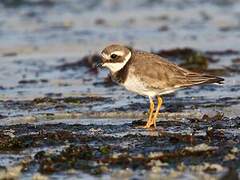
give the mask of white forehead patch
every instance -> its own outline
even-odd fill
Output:
[[[102,57],[109,60],[110,59],[111,59],[109,55],[108,55],[103,52],[102,54],[101,52]]]
[[[118,71],[123,68],[131,57],[131,53],[129,50],[129,52],[125,58],[123,62],[110,63],[108,62],[103,64],[102,66],[105,67],[109,68],[112,73],[114,73]],[[116,50],[115,52],[117,52]],[[119,52],[121,52],[120,50]]]

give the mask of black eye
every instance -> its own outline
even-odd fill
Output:
[[[114,59],[118,56],[115,54],[111,54],[111,58]]]

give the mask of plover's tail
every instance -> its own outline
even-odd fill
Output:
[[[193,73],[189,73],[186,77],[187,81],[187,84],[195,85],[206,84],[212,84],[210,83],[219,84],[223,84],[224,79],[220,77],[215,76],[206,74]]]
[[[212,83],[223,84],[224,83],[224,79],[220,77],[209,75],[203,75],[204,78],[206,78],[206,82],[204,83]]]

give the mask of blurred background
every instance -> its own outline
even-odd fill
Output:
[[[29,54],[35,53],[63,55],[70,54],[86,54],[92,52],[97,52],[109,43],[118,42],[132,45],[135,47],[147,50],[153,50],[166,49],[176,47],[188,47],[197,48],[201,50],[219,50],[233,48],[238,48],[240,32],[240,2],[237,0],[201,0],[198,1],[192,0],[98,0],[1,0],[0,5],[0,53],[15,51],[20,53]]]

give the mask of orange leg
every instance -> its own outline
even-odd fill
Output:
[[[154,108],[154,103],[152,98],[150,96],[149,98],[150,102],[149,113],[147,124],[143,127],[145,128],[149,128],[152,124],[152,120]]]
[[[152,123],[156,129],[156,123],[157,117],[159,113],[161,106],[163,102],[162,98],[159,96],[157,96],[157,100],[158,104],[156,110],[156,111],[152,119]]]

